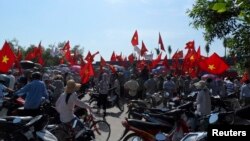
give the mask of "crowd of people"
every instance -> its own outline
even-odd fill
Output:
[[[191,78],[188,74],[176,76],[169,74],[165,75],[161,74],[154,74],[150,72],[146,66],[139,72],[133,73],[132,71],[128,78],[121,72],[114,73],[106,72],[102,73],[98,76],[93,78],[86,84],[81,85],[71,73],[63,73],[59,71],[42,72],[36,71],[30,71],[25,73],[21,76],[16,77],[10,72],[6,75],[9,79],[9,84],[6,86],[6,78],[5,80],[1,74],[0,81],[0,95],[3,96],[3,91],[7,91],[13,93],[14,96],[25,98],[25,106],[24,104],[25,114],[35,115],[39,113],[39,109],[42,99],[45,99],[53,103],[60,115],[61,122],[70,122],[75,120],[74,111],[74,107],[77,106],[87,109],[92,112],[91,107],[79,99],[77,92],[85,93],[86,88],[96,88],[100,95],[98,103],[99,110],[97,112],[99,113],[102,107],[104,118],[106,115],[106,108],[107,98],[109,94],[109,90],[113,88],[115,93],[124,101],[134,99],[143,99],[148,96],[160,91],[169,94],[169,98],[170,98],[182,95],[187,95],[194,91],[198,91],[197,99],[195,103],[197,108],[196,113],[199,115],[208,115],[211,111],[211,95],[218,95],[223,98],[234,93],[237,96],[243,105],[250,105],[250,83],[249,79],[240,82],[240,78],[233,78],[229,77],[221,78],[213,76],[209,77]]]

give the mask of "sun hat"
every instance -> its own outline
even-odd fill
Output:
[[[65,93],[72,93],[80,89],[81,85],[82,84],[77,83],[72,79],[71,79],[67,81],[67,84],[65,88]]]
[[[195,83],[194,82],[194,86],[198,89],[202,89],[206,88],[206,82],[203,80],[201,80],[199,81]]]

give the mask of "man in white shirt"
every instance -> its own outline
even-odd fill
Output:
[[[131,79],[124,84],[124,87],[127,91],[128,89],[128,95],[130,99],[135,98],[137,95],[137,91],[139,87],[139,83],[135,80],[135,78],[136,80],[135,75],[131,75],[130,79],[131,77]]]

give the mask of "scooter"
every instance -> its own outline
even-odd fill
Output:
[[[0,140],[3,141],[42,141],[57,141],[57,139],[52,133],[45,129],[45,126],[46,128],[48,122],[48,118],[47,117],[42,115],[37,115],[39,116],[33,117],[28,116],[24,117],[13,116],[2,118],[0,120],[0,127],[1,125],[0,134]]]

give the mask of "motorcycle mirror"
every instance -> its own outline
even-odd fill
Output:
[[[167,137],[162,133],[157,133],[155,136],[156,141],[166,141]]]
[[[210,124],[214,124],[218,119],[218,113],[213,113],[215,114],[211,114],[209,118],[209,122]]]
[[[12,122],[15,124],[16,123],[20,123],[21,122],[21,118],[17,117],[15,118],[14,118]]]
[[[168,97],[169,95],[169,93],[167,92],[165,92],[165,96]]]

